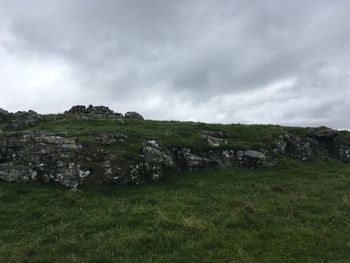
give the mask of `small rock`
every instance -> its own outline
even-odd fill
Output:
[[[250,150],[247,150],[243,152],[245,156],[253,159],[266,160],[266,157],[262,152]]]
[[[206,140],[209,146],[214,147],[219,147],[224,144],[228,144],[228,141],[225,139],[216,137],[209,135],[203,135],[202,137]]]

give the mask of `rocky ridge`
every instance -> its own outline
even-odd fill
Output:
[[[223,132],[204,130],[202,137],[209,146],[205,148],[183,147],[178,145],[170,146],[163,145],[156,140],[147,140],[139,147],[139,157],[138,161],[122,157],[102,146],[117,143],[128,144],[128,136],[124,134],[98,134],[89,141],[83,141],[70,135],[46,132],[28,131],[0,132],[0,180],[16,182],[33,182],[56,183],[71,188],[86,184],[138,184],[148,181],[157,181],[169,175],[189,171],[195,171],[206,167],[219,166],[228,168],[234,166],[240,166],[252,169],[273,167],[277,162],[279,154],[292,158],[307,161],[315,155],[323,155],[350,163],[350,145],[337,143],[337,131],[325,128],[322,132],[315,130],[304,136],[289,133],[280,135],[278,139],[268,148],[250,149],[234,149],[220,148],[228,143]],[[9,127],[22,128],[38,124],[41,120],[42,116],[32,111],[12,114],[5,111],[0,111],[0,115]],[[114,112],[103,106],[93,107],[76,106],[64,114],[70,116],[74,115],[80,118],[107,118],[120,119],[122,115]],[[23,125],[9,126],[20,121]],[[136,116],[135,119],[142,120],[141,118]]]
[[[81,105],[75,105],[70,110],[66,111],[62,114],[55,114],[58,116],[65,118],[75,118],[84,120],[89,119],[99,119],[101,120],[110,119],[119,121],[123,121],[123,119],[134,120],[144,120],[143,116],[136,112],[128,112],[124,115],[121,113],[117,113],[105,106],[97,106],[89,105],[88,107]],[[34,127],[38,125],[43,120],[43,116],[32,110],[26,111],[20,111],[12,113],[0,108],[0,124],[5,123],[7,128],[16,129],[26,129]]]

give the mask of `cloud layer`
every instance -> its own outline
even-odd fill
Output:
[[[50,1],[28,0],[0,0],[0,107],[15,110],[32,108],[41,112],[60,112],[75,104],[103,104],[121,112],[135,110],[152,119],[172,119],[232,123],[269,123],[289,125],[326,125],[336,128],[349,128],[350,99],[350,29],[349,24],[350,2],[346,0],[327,0],[291,1],[267,0],[262,2],[257,0],[216,1],[210,0],[184,0],[172,1],[156,0],[142,1],[100,0],[54,0]]]

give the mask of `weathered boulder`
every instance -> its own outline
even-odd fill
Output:
[[[136,112],[128,112],[126,113],[125,113],[124,117],[125,119],[138,120],[144,120],[143,116],[140,114]]]
[[[278,140],[274,142],[275,149],[273,150],[277,153],[285,154],[287,149],[288,144],[284,139],[282,135],[281,138]]]
[[[74,106],[69,110],[64,113],[66,115],[75,117],[81,119],[115,119],[119,120],[123,119],[123,117],[121,113],[117,113],[105,106],[96,106],[90,105],[86,107],[82,105],[78,105]]]
[[[0,109],[0,123],[7,121],[8,118],[10,113],[7,111],[1,108]]]
[[[244,151],[238,151],[236,155],[238,155],[236,157],[240,165],[250,168],[266,168],[271,167],[275,165],[275,160],[270,156],[268,151],[266,149],[264,152],[260,151],[250,150],[246,150]]]
[[[204,152],[202,156],[191,152],[191,149],[187,148],[183,148],[181,151],[182,158],[187,169],[193,171],[195,171],[201,168],[213,166],[217,164],[215,161],[204,156],[204,155],[208,154]]]
[[[147,163],[156,164],[162,165],[168,167],[175,167],[175,163],[174,158],[170,151],[165,148],[160,146],[156,141],[152,140],[151,140],[147,142],[146,142],[143,147],[142,152],[144,159]]]
[[[7,126],[10,128],[15,129],[25,129],[30,128],[36,126],[41,122],[42,118],[42,116],[32,110],[27,111],[29,112],[21,111],[8,115],[8,122]]]

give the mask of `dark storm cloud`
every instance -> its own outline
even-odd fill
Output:
[[[142,111],[148,118],[159,118],[188,119],[219,122],[276,123],[298,125],[331,125],[337,128],[350,128],[348,121],[344,116],[350,109],[346,100],[349,93],[349,58],[350,31],[349,22],[350,2],[343,0],[333,1],[329,0],[291,1],[265,0],[238,1],[182,0],[175,1],[153,0],[148,1],[84,0],[41,1],[37,0],[0,0],[0,57],[4,61],[1,70],[11,73],[0,79],[3,85],[0,89],[3,95],[0,102],[13,109],[20,104],[43,111],[59,111],[73,103],[86,103],[105,104],[121,111],[132,109]],[[20,73],[26,75],[23,81],[15,79]],[[42,101],[43,94],[49,98]],[[13,102],[15,94],[18,101]],[[4,85],[11,85],[11,90]],[[24,92],[25,96],[17,97]],[[23,70],[27,67],[30,72]]]

